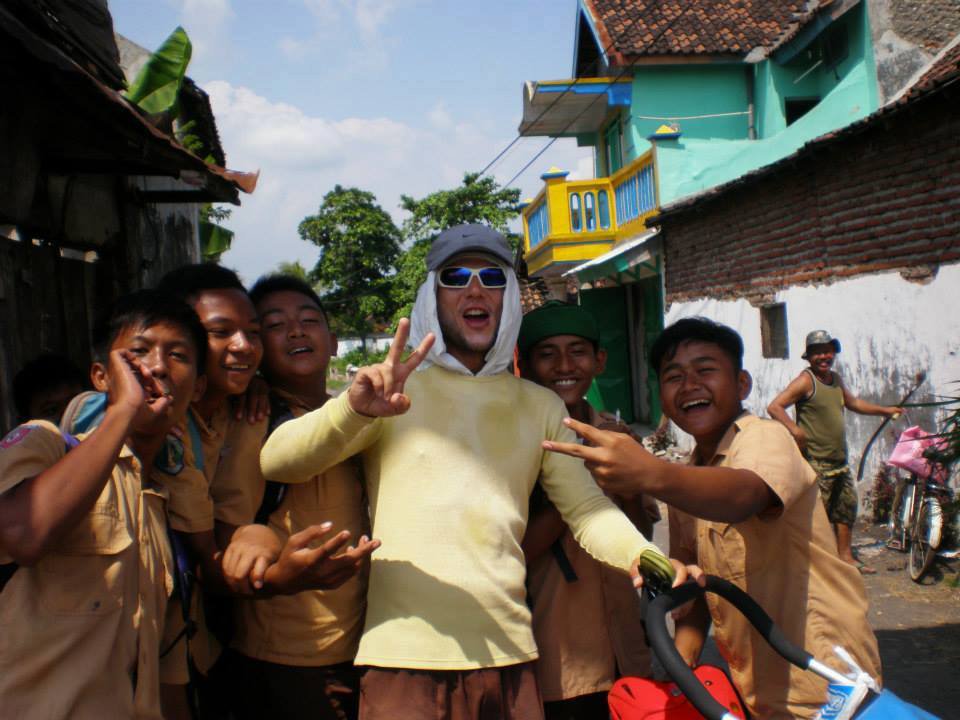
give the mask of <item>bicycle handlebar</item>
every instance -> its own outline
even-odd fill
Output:
[[[732,717],[727,708],[720,704],[698,680],[689,666],[684,662],[667,630],[666,613],[708,591],[724,598],[743,614],[775,651],[791,663],[806,670],[814,658],[809,652],[795,645],[785,637],[767,613],[753,599],[737,586],[724,579],[707,574],[705,589],[691,581],[657,595],[648,605],[646,619],[646,629],[650,645],[669,675],[700,713],[710,720],[721,720]]]

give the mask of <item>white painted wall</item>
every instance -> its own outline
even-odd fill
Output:
[[[761,353],[760,310],[744,300],[724,301],[710,299],[672,304],[666,313],[665,326],[682,318],[700,315],[731,326],[742,335],[745,347],[744,367],[754,376],[754,388],[746,406],[757,415],[767,416],[766,405],[807,365],[801,358],[806,334],[813,329],[826,329],[843,344],[835,366],[849,388],[859,397],[882,404],[895,404],[912,385],[917,371],[926,370],[927,378],[911,401],[929,401],[936,395],[960,394],[960,265],[942,266],[933,281],[925,285],[906,281],[896,272],[867,275],[826,285],[792,287],[778,293],[775,301],[786,303],[790,359],[764,359]],[[862,449],[883,418],[847,413],[846,426],[851,468],[855,474]],[[892,423],[897,431],[885,431],[870,451],[860,492],[865,493],[880,462],[889,454],[895,433],[907,426],[904,421]],[[933,430],[936,419],[934,410],[918,410],[908,413],[913,423]]]
[[[389,348],[393,339],[393,335],[386,335],[382,336],[368,336],[366,340],[368,351],[382,351]],[[347,338],[338,338],[337,357],[342,357],[351,351],[360,348],[361,344],[361,338],[357,337],[349,337]]]

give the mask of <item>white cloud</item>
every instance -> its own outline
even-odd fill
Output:
[[[306,57],[308,53],[308,47],[306,43],[289,36],[284,36],[278,41],[277,45],[283,55],[289,60],[297,61]]]
[[[230,0],[172,0],[179,13],[179,21],[189,33],[193,47],[192,69],[196,69],[198,65],[216,65],[224,59],[233,56],[234,50],[230,42],[229,26],[235,15]]]
[[[427,118],[430,124],[435,128],[439,130],[448,129],[452,126],[453,122],[445,103],[441,101],[435,104],[427,114]]]
[[[206,84],[231,169],[261,171],[259,186],[252,195],[241,195],[241,205],[226,224],[236,232],[233,248],[223,257],[224,264],[236,268],[248,283],[285,261],[299,260],[309,268],[316,262],[317,249],[299,239],[297,227],[302,218],[317,211],[324,195],[337,184],[370,190],[399,225],[403,218],[398,206],[401,193],[421,197],[433,191],[458,185],[465,171],[479,171],[511,138],[494,136],[470,124],[458,121],[444,103],[437,101],[425,128],[413,127],[386,117],[332,119],[309,115],[294,105],[272,101],[248,89],[217,80]],[[557,144],[517,181],[525,196],[535,194],[542,185],[538,175],[553,163],[573,169],[585,152],[570,141]],[[498,167],[494,177],[503,184],[543,145],[543,139],[523,140]]]
[[[327,45],[331,36],[348,37],[354,39],[343,65],[358,73],[372,72],[383,68],[388,63],[390,50],[396,42],[386,30],[393,15],[404,7],[420,0],[303,0],[304,5],[316,20],[313,39],[302,41],[303,52],[296,54],[285,53],[291,61],[303,60],[310,52]]]
[[[361,33],[369,39],[373,39],[390,17],[401,5],[400,0],[303,0],[307,8],[322,25],[329,26],[339,24],[345,20],[356,27]]]

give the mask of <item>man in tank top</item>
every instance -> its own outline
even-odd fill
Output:
[[[859,414],[895,416],[902,408],[876,405],[857,398],[849,391],[832,368],[836,354],[840,352],[840,342],[824,330],[815,330],[807,335],[805,352],[802,356],[810,364],[768,406],[769,415],[783,424],[790,432],[809,463],[817,473],[823,502],[837,537],[838,552],[841,558],[859,568],[861,572],[872,573],[876,571],[862,563],[852,553],[852,530],[857,514],[858,497],[848,465],[843,413],[845,408]],[[796,405],[796,421],[790,418],[786,408]]]

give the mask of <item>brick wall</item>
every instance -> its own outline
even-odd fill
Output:
[[[767,301],[777,290],[793,285],[830,282],[836,279],[889,270],[902,270],[906,278],[921,279],[935,271],[938,264],[960,261],[960,93],[955,86],[912,103],[905,108],[870,121],[865,130],[818,143],[768,173],[749,179],[660,218],[664,242],[666,299],[668,303],[708,297],[723,299],[746,297],[756,303]]]

